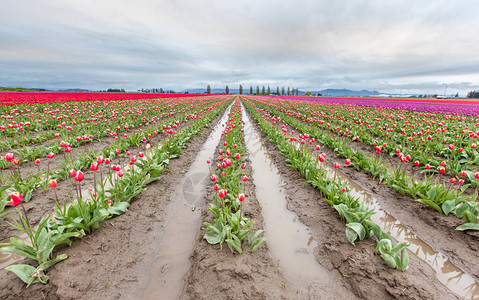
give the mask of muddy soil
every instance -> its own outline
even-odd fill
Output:
[[[288,201],[288,208],[297,214],[301,222],[308,226],[319,245],[315,254],[318,262],[333,274],[339,274],[340,279],[347,288],[359,298],[372,299],[455,299],[459,298],[452,293],[435,279],[435,273],[427,264],[410,254],[411,266],[407,271],[403,272],[388,268],[384,261],[379,256],[374,255],[375,245],[374,241],[364,241],[356,243],[356,247],[352,246],[346,239],[344,222],[329,204],[321,199],[320,193],[306,182],[300,173],[288,167],[282,155],[272,143],[268,141],[265,134],[261,132],[261,137],[267,149],[287,184],[285,188],[290,197]]]
[[[211,128],[205,128],[202,133],[192,139],[180,158],[171,160],[167,170],[159,180],[149,185],[146,190],[133,199],[130,208],[125,214],[105,221],[101,227],[80,240],[75,240],[71,247],[60,249],[59,253],[64,253],[69,256],[66,260],[55,265],[47,271],[51,281],[46,285],[36,284],[26,288],[24,283],[12,273],[5,270],[0,270],[0,299],[136,299],[140,298],[142,290],[148,282],[148,271],[151,266],[152,255],[155,251],[155,241],[160,239],[161,235],[153,234],[153,227],[162,228],[165,221],[171,194],[187,169],[190,163],[195,157],[198,150],[208,137]],[[217,116],[212,124],[217,123],[221,116]],[[24,260],[29,264],[33,261]]]

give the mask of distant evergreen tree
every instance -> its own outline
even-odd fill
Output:
[[[207,85],[206,92],[206,94],[211,94],[211,90],[210,85]]]
[[[479,90],[475,91],[477,90],[474,90],[467,93],[467,98],[479,98]]]
[[[282,95],[285,95],[285,90],[283,86],[282,89]]]
[[[455,95],[455,98],[458,98],[459,96],[459,94],[457,92]]]
[[[260,93],[259,86],[257,86],[256,89],[256,95],[259,95]]]
[[[296,88],[296,94],[294,95],[298,96],[299,94],[298,88]]]
[[[254,87],[250,86],[250,90],[249,94],[252,95],[253,93],[253,88]]]
[[[228,95],[229,93],[229,89],[228,85],[226,85],[225,90],[225,94]]]
[[[165,92],[162,87],[161,89],[160,87],[160,94],[164,94]]]
[[[263,84],[262,89],[262,95],[265,95],[265,87]]]
[[[280,94],[279,87],[278,85],[277,87],[276,94],[279,95]]]
[[[243,93],[243,88],[241,84],[239,87],[239,94],[242,95]]]
[[[270,87],[268,85],[267,90],[267,95],[270,95],[271,93]]]
[[[290,96],[290,89],[288,86],[287,91],[287,95]]]

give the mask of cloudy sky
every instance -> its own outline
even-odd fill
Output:
[[[479,1],[356,0],[345,1],[313,0],[292,1],[252,0],[229,1],[225,0],[131,0],[2,0],[0,24],[0,86],[103,89],[120,88],[131,90],[154,87],[168,89],[205,88],[208,83],[214,88],[261,85],[298,87],[302,90],[319,90],[329,88],[365,89],[400,93],[444,93],[447,85],[447,94],[458,92],[463,95],[473,89],[479,89],[479,32]]]

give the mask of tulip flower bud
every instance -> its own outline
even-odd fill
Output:
[[[55,188],[57,187],[57,183],[55,179],[53,179],[49,181],[49,185],[51,188]]]
[[[84,178],[84,174],[80,171],[82,170],[78,170],[75,177],[75,181],[81,182],[81,180],[82,182]]]

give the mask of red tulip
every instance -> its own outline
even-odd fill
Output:
[[[21,202],[23,199],[23,197],[20,192],[12,192],[10,202],[12,206],[18,206]]]
[[[345,161],[346,166],[347,165],[350,165],[351,163],[351,161],[348,157]]]
[[[82,170],[78,170],[75,177],[75,181],[81,182],[81,180],[82,182],[84,178],[84,174],[80,171]]]
[[[55,179],[53,179],[49,181],[49,185],[51,188],[55,188],[57,187],[57,183]]]
[[[97,163],[100,164],[102,164],[104,162],[104,158],[101,156],[100,155],[97,159]]]
[[[438,167],[439,173],[444,174],[445,172],[445,168],[444,167],[440,167],[439,169]]]
[[[428,164],[427,163],[425,167],[427,170],[431,169],[431,166]]]
[[[245,169],[246,167],[246,163],[244,163],[241,165],[241,169]]]
[[[419,165],[420,167],[420,163],[417,159],[414,163],[414,166],[418,167]]]
[[[214,173],[212,176],[211,174],[210,180],[212,181],[216,181],[217,179],[216,175]]]
[[[242,192],[241,194],[239,194],[238,200],[242,202],[243,201],[245,200],[245,196]]]
[[[220,190],[219,192],[219,196],[220,198],[224,198],[226,196],[227,192],[226,190]]]
[[[219,190],[219,186],[217,183],[214,187],[214,190],[218,191]]]
[[[51,152],[47,154],[47,158],[51,159],[52,158],[54,157],[54,153],[52,152]]]
[[[13,161],[14,159],[14,155],[12,153],[8,153],[5,155],[5,159],[9,162]]]
[[[69,175],[72,177],[75,177],[77,173],[76,170],[72,169],[69,171]]]
[[[340,168],[340,165],[337,163],[335,163],[334,166],[334,168]]]
[[[97,171],[99,166],[97,162],[93,162],[91,165],[90,170],[95,171]]]
[[[248,179],[246,175],[245,176],[244,175],[242,179],[245,183]]]
[[[446,162],[444,161],[443,161],[439,164],[444,167],[446,166]]]
[[[40,162],[40,159],[36,159],[35,162],[36,164],[40,164],[41,160]]]

